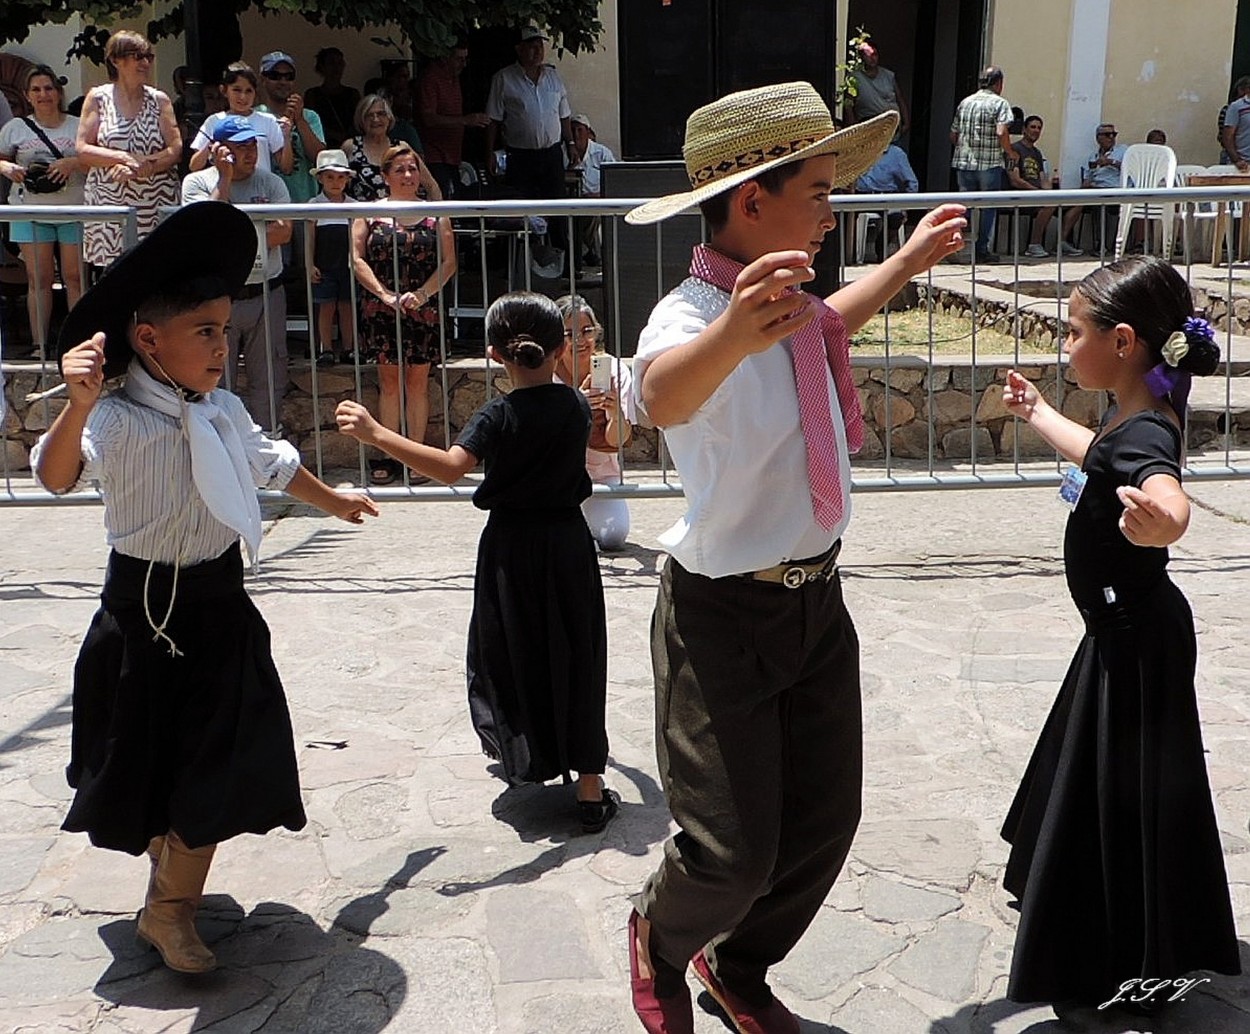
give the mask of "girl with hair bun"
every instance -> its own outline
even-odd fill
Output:
[[[1064,546],[1066,582],[1087,627],[1004,823],[1003,836],[1012,846],[1003,884],[1019,900],[1020,916],[1008,990],[1011,1000],[1052,1002],[1059,1017],[1080,1022],[1101,1014],[1087,1007],[1152,1009],[1173,995],[1137,993],[1141,980],[1174,981],[1197,969],[1237,975],[1240,963],[1222,851],[1209,788],[1194,685],[1196,638],[1188,601],[1167,575],[1168,546],[1182,538],[1191,508],[1180,483],[1185,405],[1191,376],[1215,373],[1220,357],[1210,323],[1194,317],[1189,287],[1169,264],[1153,257],[1131,257],[1097,270],[1080,282],[1070,295],[1065,350],[1081,388],[1110,391],[1115,398],[1096,433],[1061,416],[1019,373],[1009,372],[1003,403],[1081,469],[1066,473],[1060,495],[1070,508]]]
[[[579,506],[592,492],[584,461],[591,423],[590,407],[582,393],[553,379],[557,362],[566,347],[563,320],[555,303],[542,295],[519,292],[502,296],[486,311],[485,326],[490,357],[504,365],[513,389],[491,400],[471,417],[450,449],[433,448],[383,428],[358,402],[342,401],[335,414],[340,431],[379,449],[425,475],[451,485],[483,462],[486,473],[472,500],[490,514],[479,543],[467,654],[469,712],[486,754],[498,762],[512,785],[577,776],[577,808],[583,833],[598,833],[617,812],[620,798],[602,784],[609,746],[605,727],[607,650],[604,600],[595,546]]]

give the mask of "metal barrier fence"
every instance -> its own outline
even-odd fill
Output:
[[[1223,220],[1230,258],[1225,269],[1194,261],[1191,237],[1217,210],[1250,199],[1250,188],[1203,187],[1168,190],[1051,190],[1040,192],[835,196],[840,225],[824,245],[841,250],[844,282],[868,274],[857,220],[877,222],[886,248],[892,212],[920,213],[946,201],[966,205],[972,219],[994,209],[1009,228],[1010,245],[1000,263],[950,262],[919,276],[856,341],[852,356],[875,444],[853,465],[853,491],[881,491],[1058,484],[1061,464],[1053,450],[1039,451],[992,402],[1006,365],[1030,367],[1047,382],[1057,404],[1095,417],[1103,404],[1065,381],[1061,339],[1068,291],[1092,267],[1113,257],[1108,214],[1126,204],[1149,206],[1152,215],[1174,205],[1184,244],[1183,269],[1203,308],[1222,322],[1223,376],[1209,379],[1197,442],[1191,432],[1187,477],[1203,479],[1250,478],[1250,413],[1243,389],[1250,388],[1250,344],[1240,332],[1250,327],[1250,286],[1241,297],[1232,259],[1232,218]],[[454,441],[453,406],[460,415],[493,396],[500,371],[482,343],[466,355],[464,326],[481,319],[490,302],[509,287],[592,297],[612,312],[605,330],[609,353],[626,360],[636,342],[622,340],[621,235],[605,232],[603,273],[586,270],[577,243],[590,219],[619,220],[637,200],[523,201],[246,206],[253,217],[304,224],[363,217],[452,218],[457,269],[438,294],[438,382],[443,444]],[[344,470],[331,414],[336,397],[372,398],[377,366],[361,360],[358,318],[363,287],[349,275],[352,351],[350,390],[343,392],[342,370],[331,374],[315,361],[330,342],[319,340],[309,247],[302,246],[302,279],[287,286],[261,281],[264,393],[258,397],[274,432],[296,438],[307,462],[320,476]],[[1060,255],[1040,266],[1021,252],[1020,221],[1053,206],[1058,227],[1074,205],[1096,212],[1092,230],[1101,253],[1080,259]],[[25,444],[55,415],[58,403],[47,396],[27,407],[26,400],[57,383],[55,359],[43,355],[38,362],[3,362],[16,412],[6,418],[4,436]],[[619,477],[594,492],[628,499],[680,495],[660,435],[642,430],[645,447],[618,448]],[[20,468],[20,452],[1,439],[3,466],[0,505],[73,505],[99,501],[94,491],[56,498],[38,489]],[[0,221],[123,221],[134,238],[134,212],[124,208],[0,206]],[[696,214],[655,226],[653,303],[686,274],[665,261],[665,232],[689,236]],[[405,470],[402,487],[374,487],[376,498],[430,501],[468,499],[473,487],[415,485]],[[294,378],[309,388],[287,412],[309,415],[309,427],[278,427],[292,376],[286,348],[307,329],[307,351],[294,359]],[[538,260],[552,260],[550,242],[532,218],[563,226],[570,247],[567,265],[553,278]],[[290,321],[275,342],[268,317],[292,290],[302,290],[308,322]],[[395,312],[399,427],[406,433],[410,370],[403,358],[403,323]],[[966,350],[946,358],[951,309],[967,317]],[[923,342],[902,341],[897,329],[904,319],[928,325]],[[359,446],[351,471],[367,486],[370,461]],[[997,323],[1011,343],[986,345]],[[470,366],[458,389],[451,384],[451,369]],[[399,254],[394,247],[391,273],[398,278]],[[446,255],[440,238],[436,256],[440,269]],[[627,284],[631,292],[649,287],[634,279]]]

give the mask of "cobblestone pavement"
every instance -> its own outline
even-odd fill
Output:
[[[304,832],[241,837],[223,846],[211,874],[200,925],[223,965],[208,978],[177,977],[134,943],[134,916],[145,882],[145,861],[89,848],[85,836],[62,834],[72,662],[98,595],[105,555],[96,507],[0,511],[0,1032],[156,1032],[614,1034],[639,1030],[629,1007],[625,932],[628,898],[654,866],[670,825],[656,777],[647,632],[660,557],[652,547],[681,504],[637,501],[629,548],[602,561],[610,624],[610,782],[625,798],[621,816],[601,836],[579,836],[568,786],[506,790],[478,752],[465,710],[462,656],[480,514],[464,503],[390,505],[364,530],[292,511],[269,527],[262,573],[250,589],[273,629],[276,658],[291,701],[309,820]],[[1043,1034],[1060,1029],[1048,1008],[1021,1008],[1003,1000],[1016,918],[999,883],[1006,852],[997,830],[1079,633],[1058,560],[1064,512],[1048,489],[859,496],[843,556],[846,592],[863,640],[866,753],[865,815],[847,869],[801,944],[774,973],[777,990],[803,1019],[803,1034]],[[1198,484],[1193,529],[1174,554],[1173,570],[1198,614],[1202,716],[1245,964],[1250,967],[1250,712],[1246,601],[1250,593],[1250,485]],[[1250,1031],[1250,976],[1200,984],[1160,1019],[1098,1029],[1227,1034]],[[696,1009],[700,1034],[725,1030],[719,1018]]]

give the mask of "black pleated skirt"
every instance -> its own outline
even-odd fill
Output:
[[[492,511],[479,543],[467,656],[468,693],[471,719],[486,754],[501,762],[507,780],[513,785],[604,771],[608,750],[605,722],[606,694],[606,625],[602,585],[594,544],[579,507],[533,514],[520,511]]]
[[[283,689],[271,656],[269,629],[243,588],[243,565],[237,545],[217,558],[178,570],[175,603],[167,631],[180,653],[172,657],[165,642],[156,640],[144,612],[144,583],[149,563],[112,552],[100,603],[79,653],[74,674],[72,746],[67,778],[76,793],[62,828],[87,833],[94,845],[140,855],[152,837],[175,829],[191,848],[222,841],[243,832],[263,833],[280,825],[296,831],[305,825],[291,725]],[[148,596],[151,613],[159,625],[168,607],[174,568],[154,564]]]
[[[1199,968],[1234,975],[1241,970],[1226,875],[1206,769],[1194,687],[1196,644],[1191,610],[1182,593],[1166,577],[1144,599],[1123,605],[1084,610],[1087,628],[1042,731],[1002,831],[1012,846],[1003,885],[1019,899],[1020,916],[1007,996],[1017,1002],[1106,1002],[1124,981],[1134,978],[1174,978]]]

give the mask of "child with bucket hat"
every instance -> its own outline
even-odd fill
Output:
[[[355,351],[354,324],[352,309],[352,276],[350,268],[350,219],[331,217],[308,222],[308,251],[312,256],[309,273],[312,284],[312,297],[317,309],[318,366],[331,366],[337,361],[351,362]],[[345,191],[355,175],[342,149],[324,149],[318,155],[311,175],[322,189],[308,202],[314,204],[350,204],[354,201]],[[333,331],[336,313],[339,327],[339,348],[337,354],[333,348]]]
[[[659,539],[668,551],[652,624],[659,767],[671,812],[681,828],[635,902],[628,926],[633,1008],[652,1034],[693,1034],[693,1015],[684,973],[688,963],[739,1032],[797,1034],[798,1020],[770,991],[766,972],[792,949],[816,914],[844,863],[860,814],[862,753],[857,639],[842,598],[836,560],[849,515],[850,459],[866,433],[850,368],[848,338],[909,280],[962,246],[963,207],[946,204],[924,216],[906,246],[867,275],[824,299],[803,292],[815,255],[835,221],[828,196],[872,166],[894,136],[899,116],[892,111],[839,132],[817,92],[807,83],[783,83],[731,94],[695,111],[688,120],[683,150],[692,190],[646,202],[625,217],[631,223],[653,223],[700,206],[711,240],[694,248],[690,277],[659,302],[641,335],[634,365],[634,399],[642,416],[662,428],[683,483],[688,513]]]
[[[262,834],[280,825],[296,831],[306,824],[286,699],[271,656],[268,626],[243,589],[242,537],[255,563],[262,531],[256,488],[277,488],[353,524],[378,510],[362,493],[336,493],[302,467],[293,445],[264,437],[235,395],[218,387],[228,352],[225,329],[232,302],[252,267],[258,241],[250,219],[231,204],[208,201],[178,210],[110,268],[67,317],[57,345],[69,402],[31,454],[40,484],[59,494],[91,480],[100,485],[110,555],[100,604],[80,650],[74,673],[72,747],[66,776],[76,793],[62,828],[88,834],[93,845],[150,857],[151,875],[136,934],[158,949],[168,968],[192,974],[214,969],[215,958],[196,933],[194,918],[216,844],[244,832]],[[104,381],[124,373],[125,385],[101,397]]]

